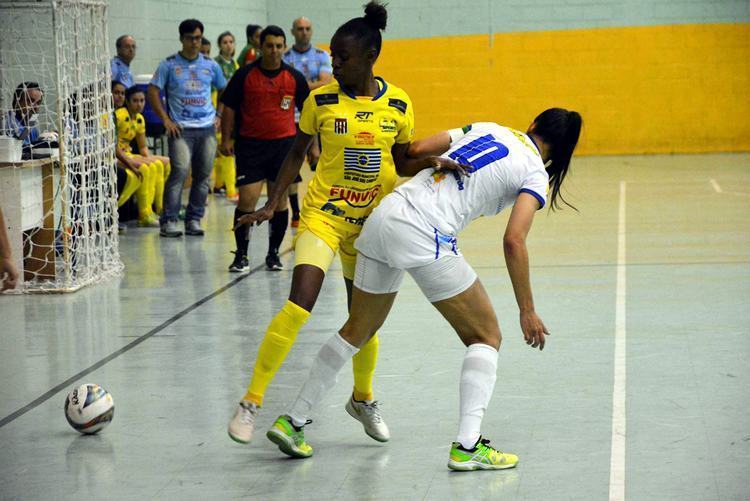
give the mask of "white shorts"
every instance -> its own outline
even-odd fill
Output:
[[[369,217],[354,245],[358,252],[354,285],[363,291],[376,294],[398,292],[405,271],[409,272],[427,298],[432,303],[454,297],[469,288],[477,280],[477,275],[458,250],[455,237],[442,235],[429,225],[406,199],[398,193],[393,193],[385,198]]]

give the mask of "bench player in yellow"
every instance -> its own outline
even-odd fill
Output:
[[[161,213],[162,207],[165,180],[169,173],[169,157],[151,155],[147,146],[145,132],[145,119],[141,113],[145,105],[145,95],[144,91],[134,86],[125,91],[125,106],[116,110],[115,115],[117,127],[118,148],[133,160],[142,176],[142,182],[135,194],[139,212],[138,226],[158,227],[159,223],[154,211],[154,206],[157,213]],[[138,149],[138,154],[133,153],[131,144],[134,139],[137,143]]]

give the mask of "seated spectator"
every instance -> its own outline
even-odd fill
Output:
[[[145,104],[145,96],[144,91],[136,87],[130,87],[125,94],[125,106],[115,110],[115,116],[118,141],[117,148],[136,165],[142,180],[141,185],[135,193],[139,212],[138,226],[158,227],[159,223],[153,208],[155,201],[158,210],[160,210],[163,198],[164,176],[166,168],[164,161],[165,157],[151,157],[145,140],[145,120],[140,112],[141,112]],[[138,154],[133,153],[131,143],[135,140],[138,147]]]
[[[140,187],[142,182],[142,175],[139,170],[137,163],[122,150],[116,147],[115,150],[116,158],[117,176],[118,208],[123,206]],[[125,106],[125,100],[126,88],[121,82],[113,81],[111,85],[111,89],[113,101],[113,107],[115,114],[114,123],[117,123],[116,116],[116,111]],[[118,231],[121,233],[125,231],[127,227],[121,221],[118,225]]]
[[[43,98],[43,92],[38,83],[30,81],[26,81],[18,85],[14,92],[12,100],[12,110],[9,111],[5,119],[2,129],[2,135],[10,136],[23,141],[24,147],[39,140],[38,119],[38,111]]]

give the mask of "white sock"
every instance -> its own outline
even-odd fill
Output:
[[[477,442],[481,434],[480,430],[482,420],[492,395],[496,379],[498,356],[498,351],[491,346],[484,344],[472,344],[466,350],[461,372],[460,385],[460,408],[459,429],[456,441],[460,443],[465,449],[471,449]]]
[[[337,333],[322,346],[313,363],[307,380],[304,384],[297,398],[291,407],[289,414],[293,424],[298,427],[304,425],[311,414],[313,408],[335,384],[338,374],[343,367],[359,350],[350,344]]]

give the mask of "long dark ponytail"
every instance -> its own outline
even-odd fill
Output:
[[[559,201],[576,210],[574,206],[566,201],[560,192],[561,185],[568,172],[570,161],[579,138],[582,125],[582,119],[580,114],[574,111],[570,111],[560,108],[552,108],[545,111],[535,118],[533,133],[550,146],[549,159],[551,163],[546,169],[549,175],[550,189],[550,210],[560,209]]]

